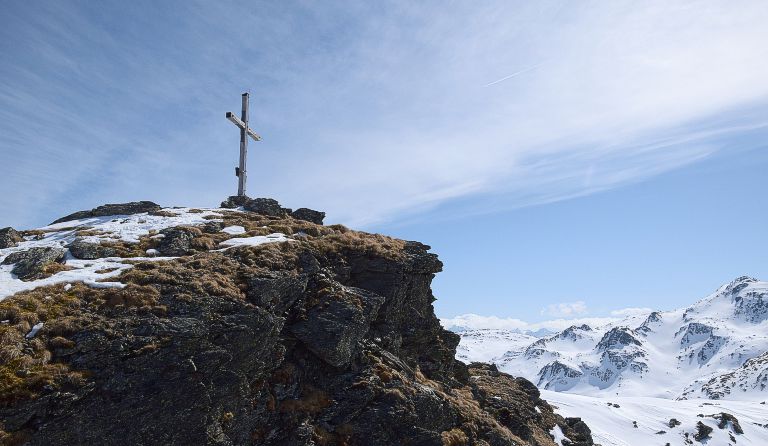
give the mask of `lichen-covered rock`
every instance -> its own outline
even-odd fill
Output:
[[[225,225],[223,222],[219,222],[213,221],[215,222],[209,222],[204,225],[200,228],[202,232],[210,234],[215,234],[221,232],[222,229],[224,229]]]
[[[199,229],[184,227],[174,227],[165,229],[160,232],[163,236],[160,240],[157,250],[165,256],[182,256],[192,253],[192,243],[196,235],[200,233]]]
[[[358,345],[369,330],[370,326],[385,298],[374,293],[361,289],[337,285],[323,277],[318,281],[324,288],[316,294],[318,298],[307,310],[306,316],[290,326],[290,331],[307,346],[306,347],[328,364],[341,368],[349,364]]]
[[[593,442],[591,434],[591,430],[581,418],[575,417],[568,417],[564,419],[566,423],[571,429],[570,437],[568,437],[571,441],[571,445],[576,446],[588,446],[593,445]]]
[[[271,273],[265,276],[259,276],[250,278],[248,282],[247,293],[248,298],[257,305],[269,308],[276,314],[281,315],[287,310],[300,298],[306,290],[308,278],[304,273],[300,275],[288,273]]]
[[[251,199],[246,196],[239,196],[230,196],[220,204],[221,208],[233,209],[244,205]]]
[[[15,230],[11,227],[8,227],[0,229],[0,249],[12,247],[16,246],[20,242],[24,240],[20,233]]]
[[[291,215],[295,219],[307,221],[320,225],[322,225],[325,217],[325,212],[318,211],[306,208],[299,208],[292,212]]]
[[[90,210],[76,212],[56,220],[50,224],[55,224],[69,221],[102,216],[125,215],[129,215],[159,211],[162,208],[157,204],[150,201],[135,202],[112,204],[106,204]]]
[[[44,275],[44,271],[47,266],[51,264],[63,261],[66,252],[64,249],[51,247],[35,247],[24,251],[14,252],[10,254],[3,260],[2,264],[7,265],[13,264],[12,273],[22,280],[26,281],[38,279]]]
[[[81,238],[78,238],[68,245],[69,252],[76,258],[86,260],[92,260],[96,259],[116,256],[117,252],[113,247],[103,245],[99,243],[87,241]]]
[[[288,216],[291,212],[291,210],[286,208],[282,208],[276,200],[268,198],[256,198],[247,201],[243,206],[245,210],[259,214],[268,216],[281,217]]]

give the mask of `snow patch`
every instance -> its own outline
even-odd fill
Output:
[[[244,227],[240,226],[229,226],[224,228],[220,231],[231,235],[240,235],[246,233],[246,231]]]
[[[39,322],[32,327],[29,333],[26,334],[25,338],[29,340],[30,339],[34,338],[34,337],[44,325],[44,323],[43,322]]]
[[[221,221],[222,214],[217,210],[206,209],[190,212],[193,208],[165,208],[160,215],[141,214],[85,218],[46,226],[37,230],[42,231],[41,236],[29,237],[15,247],[0,249],[0,262],[11,253],[24,251],[37,247],[49,247],[64,248],[78,237],[90,243],[99,243],[119,240],[126,243],[138,243],[140,238],[164,229],[181,225],[188,226],[201,225],[211,221]],[[176,257],[163,257],[105,258],[93,260],[77,260],[68,251],[64,263],[72,269],[60,272],[47,278],[26,282],[19,279],[12,274],[13,265],[0,265],[0,300],[19,292],[66,282],[65,290],[71,289],[71,282],[83,282],[93,287],[104,288],[122,288],[123,284],[106,280],[120,275],[123,271],[132,267],[126,260],[170,260]],[[156,256],[160,253],[151,249],[146,251],[148,256]],[[162,238],[163,234],[156,234],[151,238]],[[283,241],[270,239],[268,241]],[[82,236],[83,231],[88,235]]]
[[[555,425],[551,431],[550,429],[550,434],[553,438],[555,443],[559,446],[564,446],[562,442],[565,440],[570,444],[571,440],[566,437],[562,431],[559,425]]]
[[[239,238],[234,238],[226,240],[220,243],[221,246],[225,246],[225,249],[241,246],[258,246],[267,243],[284,242],[292,240],[281,233],[274,233],[269,235]]]

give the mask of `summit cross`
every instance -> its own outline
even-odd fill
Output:
[[[249,99],[249,93],[242,93],[242,105],[241,118],[239,118],[231,112],[226,112],[226,118],[228,119],[240,129],[240,151],[239,166],[235,168],[235,173],[238,178],[238,196],[246,196],[246,188],[247,170],[246,166],[247,156],[247,148],[248,136],[255,141],[260,141],[261,137],[252,130],[248,125],[249,119],[248,115]]]

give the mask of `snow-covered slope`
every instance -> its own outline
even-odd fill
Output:
[[[511,350],[518,350],[523,348],[539,338],[532,335],[514,330],[494,329],[480,329],[478,330],[464,330],[458,331],[461,336],[461,342],[457,349],[457,358],[466,363],[487,361],[487,358],[491,358],[500,356]]]
[[[678,310],[631,316],[617,322],[595,327],[584,324],[570,327],[554,335],[536,340],[523,347],[521,338],[507,339],[494,333],[484,337],[480,331],[462,333],[459,359],[494,362],[505,372],[530,379],[544,389],[592,395],[652,396],[673,399],[699,398],[752,400],[766,398],[768,392],[768,284],[748,277],[740,277],[694,305]]]
[[[595,442],[607,446],[637,446],[656,445],[685,446],[693,444],[706,444],[712,446],[761,446],[768,445],[768,409],[766,405],[755,402],[736,401],[688,400],[675,400],[647,397],[594,397],[544,390],[541,396],[565,416],[577,416],[582,418],[590,428]],[[696,439],[699,422],[712,429],[706,438]]]
[[[456,331],[462,336],[457,355],[460,360],[492,362],[505,372],[530,379],[542,389],[542,397],[557,407],[564,415],[582,417],[591,429],[596,442],[608,446],[709,444],[714,445],[768,445],[768,283],[748,277],[740,277],[687,308],[634,315],[603,325],[578,324],[549,336],[534,338],[501,330],[474,330]],[[699,433],[699,422],[703,431],[713,430],[705,437]],[[682,424],[670,427],[672,417]],[[735,427],[731,415],[739,426]]]

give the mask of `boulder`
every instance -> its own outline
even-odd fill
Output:
[[[719,429],[725,429],[728,425],[730,423],[733,429],[736,434],[744,434],[743,428],[741,426],[737,418],[733,414],[722,412],[713,416],[719,421],[718,426]]]
[[[697,431],[694,435],[694,440],[701,442],[704,440],[709,438],[713,430],[713,428],[706,425],[700,421],[696,424]]]
[[[192,253],[192,242],[196,234],[197,230],[193,228],[181,227],[172,227],[160,231],[160,234],[164,235],[156,249],[165,256],[180,256]]]
[[[245,205],[251,199],[246,196],[230,196],[220,204],[220,208],[234,209]]]
[[[70,253],[76,258],[84,260],[90,260],[108,257],[113,257],[117,255],[116,250],[112,247],[101,245],[100,243],[87,241],[81,238],[76,238],[73,242],[68,245]]]
[[[133,202],[114,204],[106,204],[87,211],[79,211],[56,220],[50,224],[55,224],[63,222],[88,218],[104,216],[121,215],[129,215],[159,211],[162,208],[157,204],[150,201],[141,201],[137,202]]]
[[[278,217],[284,217],[291,213],[291,209],[282,208],[277,200],[266,198],[256,198],[248,201],[243,206],[245,210],[264,215]]]
[[[592,439],[591,430],[581,418],[577,417],[566,417],[565,421],[571,432],[568,437],[571,441],[571,444],[575,446],[590,446],[594,444]]]
[[[43,275],[44,268],[53,263],[61,263],[64,259],[66,251],[62,248],[48,247],[36,247],[28,250],[11,253],[1,263],[5,265],[14,264],[12,273],[22,280],[26,281],[38,279]]]
[[[323,212],[310,209],[306,208],[299,208],[292,212],[291,215],[295,219],[307,221],[320,225],[322,225],[325,217],[325,213]]]
[[[225,225],[223,222],[212,221],[205,224],[201,227],[202,232],[210,234],[215,234],[220,232],[224,229]]]
[[[12,247],[16,246],[19,242],[23,241],[23,238],[19,232],[10,227],[0,229],[0,249]]]

